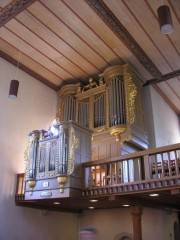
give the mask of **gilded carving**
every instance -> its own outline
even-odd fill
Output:
[[[110,128],[110,134],[115,136],[116,137],[116,141],[121,141],[121,135],[126,129],[126,127],[118,125],[116,127],[116,125]]]
[[[102,86],[104,83],[104,78],[102,77],[100,77],[99,82],[99,86]]]
[[[67,175],[62,175],[57,178],[57,182],[59,183],[60,189],[60,193],[63,193],[64,191],[64,186],[67,181],[68,178]]]
[[[79,144],[79,139],[75,136],[74,129],[73,127],[70,128],[69,137],[69,144],[68,159],[68,167],[67,174],[70,175],[73,173],[74,169],[74,153],[77,148],[78,148]]]
[[[25,177],[27,180],[27,178],[29,171],[29,141],[26,149],[24,153],[25,168]]]
[[[83,92],[92,88],[97,87],[97,84],[93,78],[89,78],[89,84],[84,86],[82,92]]]
[[[33,191],[36,184],[36,181],[34,180],[29,180],[28,183],[30,192],[30,196],[34,195],[33,194]]]
[[[62,102],[63,101],[59,101],[59,102],[56,113],[56,119],[58,119],[58,121],[62,121],[63,112],[62,107],[63,107]]]
[[[127,72],[125,79],[125,83],[126,99],[126,103],[127,119],[127,123],[132,124],[134,122],[135,116],[135,100],[137,93],[137,88],[133,82],[132,80],[132,76],[128,73]]]

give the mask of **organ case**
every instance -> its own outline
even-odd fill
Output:
[[[100,74],[98,83],[90,77],[89,82],[90,83],[82,87],[78,84],[70,85],[64,85],[59,92],[59,106],[57,112],[57,119],[64,121],[72,120],[81,125],[90,128],[93,132],[94,139],[98,138],[99,135],[103,135],[107,137],[115,136],[116,141],[118,141],[122,144],[126,140],[131,140],[131,127],[135,119],[137,88],[134,80],[136,80],[129,65],[126,64],[122,65],[118,65],[107,68],[104,72]]]

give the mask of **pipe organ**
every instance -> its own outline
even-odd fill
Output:
[[[81,163],[86,162],[91,160],[91,140],[92,136],[91,131],[87,128],[80,126],[69,121],[70,122],[64,123],[54,122],[48,131],[42,130],[35,130],[29,133],[29,142],[26,157],[26,196],[25,194],[26,199],[36,199],[52,197],[58,197],[60,193],[65,192],[66,196],[71,196],[71,194],[79,194],[78,189],[82,188],[81,184],[82,174]],[[69,103],[73,103],[68,97]]]
[[[64,121],[73,120],[77,123],[81,125],[89,128],[93,130],[94,134],[99,133],[103,133],[108,132],[116,137],[116,141],[120,141],[121,143],[125,140],[130,139],[130,125],[134,122],[135,114],[135,100],[137,93],[137,88],[133,80],[129,66],[127,64],[114,66],[107,68],[101,75],[98,83],[92,78],[89,79],[89,83],[85,86],[81,87],[78,85],[66,85],[59,91],[60,101],[59,107],[57,113],[57,117],[60,121]],[[124,132],[126,132],[125,137],[122,137]]]
[[[57,198],[62,197],[75,197],[81,194],[83,174],[81,164],[87,161],[117,156],[124,153],[122,146],[125,141],[133,140],[143,147],[147,144],[143,118],[142,102],[138,93],[139,88],[137,78],[128,65],[118,65],[107,68],[100,76],[98,83],[92,78],[90,78],[88,84],[84,86],[80,86],[80,84],[71,84],[63,86],[59,92],[59,103],[56,116],[56,120],[52,125],[48,131],[42,130],[35,130],[29,133],[29,143],[26,155],[26,188],[25,199]],[[87,177],[91,174],[90,172],[85,176]],[[131,146],[132,151],[136,150]]]

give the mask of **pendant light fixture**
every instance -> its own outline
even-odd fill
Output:
[[[170,34],[173,30],[173,25],[171,15],[170,9],[167,5],[163,5],[163,2],[162,4],[157,10],[158,18],[160,27],[160,31],[164,34]]]
[[[16,80],[18,71],[19,69],[19,64],[21,55],[21,51],[20,49],[19,54],[18,61],[15,75],[15,79],[11,80],[10,84],[9,93],[8,97],[11,99],[16,99],[18,94],[19,82],[20,81]]]
[[[17,98],[18,91],[19,85],[19,81],[17,80],[11,80],[9,91],[9,97],[10,99],[14,99]]]

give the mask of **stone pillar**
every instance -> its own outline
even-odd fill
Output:
[[[135,206],[131,206],[131,212],[133,224],[133,232],[134,240],[142,240],[142,235],[141,222],[141,218],[143,211],[143,210],[142,206],[137,205]]]

